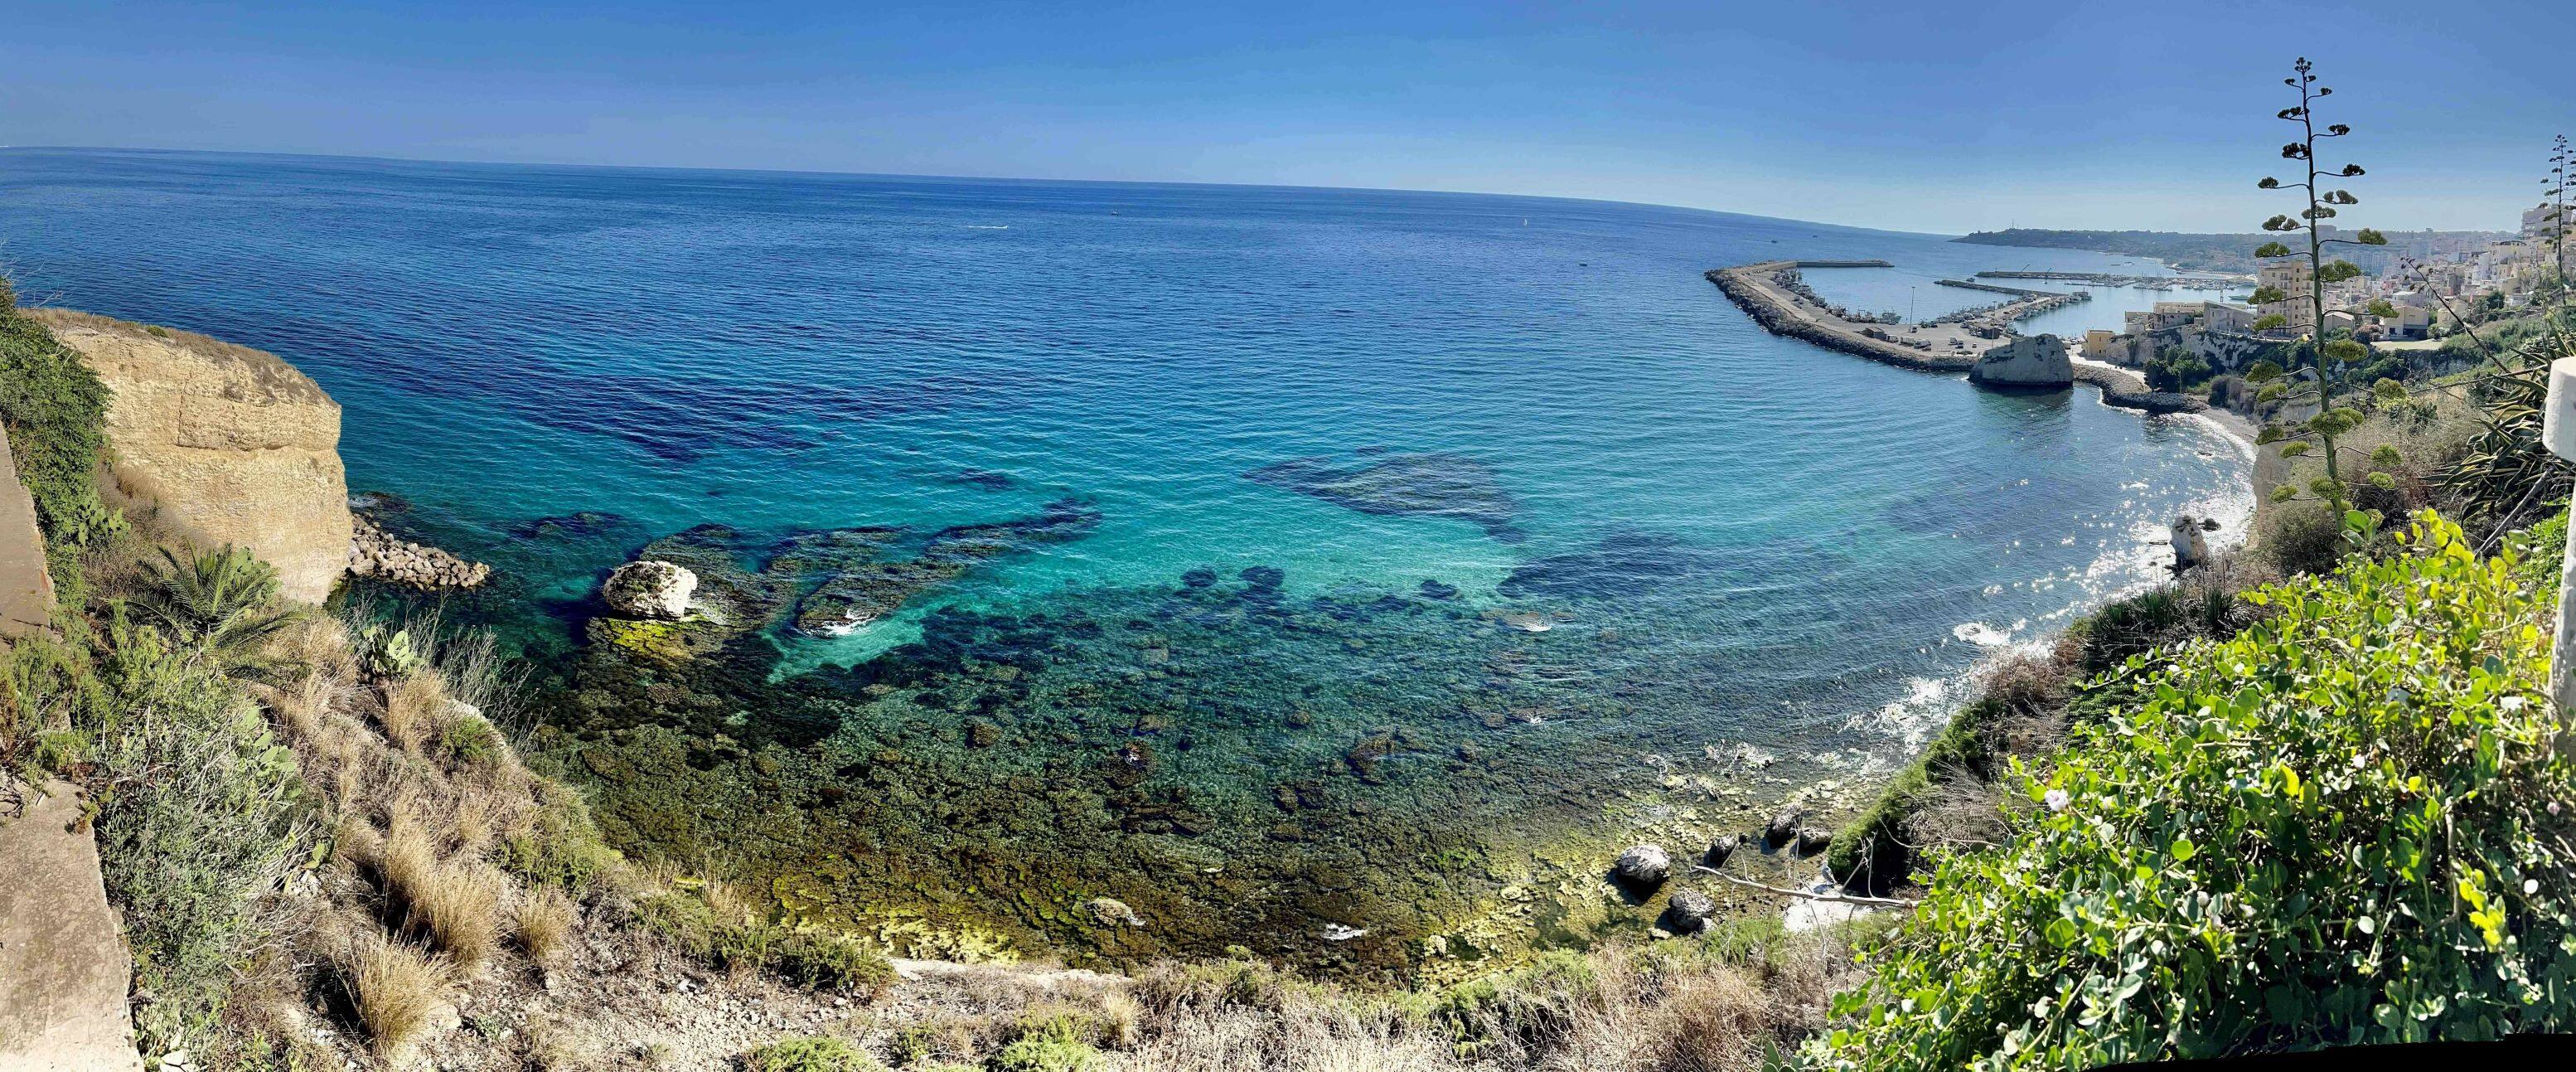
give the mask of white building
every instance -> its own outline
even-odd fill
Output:
[[[2254,324],[2263,314],[2250,307],[2219,301],[2206,301],[2202,303],[2201,326],[2204,333],[2239,335],[2255,335]]]
[[[2309,263],[2303,256],[2265,260],[2258,270],[2258,285],[2279,290],[2285,300],[2260,304],[2257,309],[2260,316],[2282,316],[2292,331],[2303,334],[2313,332],[2315,324],[2311,293],[2314,275]]]

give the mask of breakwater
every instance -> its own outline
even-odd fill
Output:
[[[1831,319],[1822,311],[1802,307],[1796,298],[1769,282],[1778,271],[1820,266],[1817,262],[1778,260],[1708,270],[1704,276],[1764,330],[1856,356],[1913,370],[1963,374],[1975,365],[1978,353],[1940,352],[1901,343],[1874,328]],[[2119,369],[2079,362],[2074,365],[2074,379],[2100,387],[2106,404],[2153,413],[2202,412],[2206,403],[2179,393],[2151,391],[2140,377]]]
[[[2221,289],[2254,283],[2253,277],[2232,275],[2222,276],[2145,276],[2079,272],[1994,270],[1977,272],[1978,278],[2019,279],[2073,282],[2144,289]]]
[[[1984,325],[1998,332],[2009,330],[2011,324],[2068,306],[2092,300],[2087,291],[2061,292],[2026,289],[1980,283],[1966,280],[1942,279],[1936,281],[1939,285],[2008,295],[2012,300],[1983,307],[1955,312],[1939,318],[1933,322],[1955,322],[1971,326]]]
[[[2055,295],[2059,292],[2052,292],[1982,283],[1968,280],[1940,279],[1935,283],[1944,286],[2024,297],[2033,297],[2047,295]]]

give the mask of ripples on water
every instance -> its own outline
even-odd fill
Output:
[[[1780,256],[1882,257],[1934,278],[2001,266],[2113,271],[2113,259],[1646,206],[1465,195],[412,164],[277,157],[0,151],[0,252],[28,295],[276,350],[343,402],[349,483],[408,503],[393,524],[499,567],[506,580],[450,614],[499,627],[548,674],[559,747],[587,759],[616,830],[805,879],[816,911],[910,898],[929,919],[1122,955],[1232,943],[1379,964],[1510,872],[1501,849],[1653,791],[1734,745],[1841,754],[1854,770],[1895,759],[1946,711],[1948,686],[1988,651],[2041,637],[2078,608],[2155,577],[2164,553],[2145,542],[2178,510],[2243,517],[2244,459],[2204,424],[2107,410],[2091,393],[2003,396],[1761,334],[1699,276],[1706,267]],[[654,693],[578,651],[598,576],[652,540],[713,523],[747,575],[796,533],[890,526],[896,562],[954,528],[1036,516],[1067,501],[1098,513],[1088,528],[976,558],[848,637],[750,636]],[[1100,938],[1066,906],[1115,892],[1157,922],[1146,934]],[[1860,306],[1902,294],[1903,277],[1819,273],[1819,289]],[[2106,326],[2154,293],[2124,292],[2052,316],[2051,330]],[[1381,936],[1326,948],[1312,937],[1327,916]],[[620,787],[660,769],[702,800]],[[1038,890],[1015,900],[958,896],[965,888]],[[1295,893],[1256,911],[1226,901]]]

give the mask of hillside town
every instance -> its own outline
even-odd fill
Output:
[[[2513,315],[2531,304],[2534,293],[2557,275],[2552,267],[2560,246],[2550,205],[2524,211],[2518,231],[2479,242],[2448,242],[2425,251],[2426,256],[2384,260],[2382,269],[2324,287],[2324,333],[2347,336],[2385,351],[2440,351],[2445,338],[2458,332],[2461,320]],[[2260,359],[2278,359],[2281,346],[2317,331],[2311,300],[2312,268],[2305,257],[2284,257],[2261,263],[2252,296],[2273,299],[2259,302],[2215,300],[2157,302],[2151,310],[2127,312],[2121,331],[2094,329],[2074,344],[2083,359],[2144,370],[2169,389],[2195,387],[2208,378],[2242,371]],[[2335,240],[2339,229],[2322,224],[2320,238]]]

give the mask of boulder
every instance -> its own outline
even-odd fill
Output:
[[[1104,926],[1143,926],[1144,922],[1124,901],[1107,897],[1098,897],[1086,902],[1085,908],[1097,922]]]
[[[1722,867],[1726,862],[1742,845],[1743,837],[1738,834],[1727,834],[1712,840],[1706,855],[1707,864],[1712,867]]]
[[[187,332],[143,326],[68,310],[29,311],[93,370],[111,393],[104,430],[114,458],[103,493],[115,507],[150,508],[176,534],[207,548],[229,544],[246,548],[278,570],[281,593],[289,599],[319,604],[350,562],[353,530],[344,472],[336,447],[341,431],[341,407],[311,379],[277,356]]]
[[[1696,933],[1705,928],[1717,907],[1713,899],[1697,890],[1679,889],[1670,894],[1667,907],[1667,926],[1676,933],[1685,934]]]
[[[1614,872],[1620,879],[1637,884],[1661,883],[1670,873],[1670,860],[1665,850],[1656,845],[1642,844],[1628,848],[1619,855],[1614,863]]]
[[[656,560],[641,560],[616,567],[603,586],[602,598],[612,610],[621,615],[638,618],[677,620],[686,616],[689,602],[698,585],[698,576],[686,568]]]
[[[1812,855],[1824,851],[1832,842],[1832,833],[1828,830],[1812,828],[1798,830],[1796,837],[1796,851],[1801,855]]]
[[[1765,847],[1776,847],[1790,843],[1798,836],[1802,812],[1792,809],[1777,813],[1767,826],[1765,832]]]
[[[2043,390],[2067,388],[2073,384],[2073,365],[2064,342],[2055,335],[2021,337],[1984,351],[1968,373],[1972,382],[1992,387]]]

